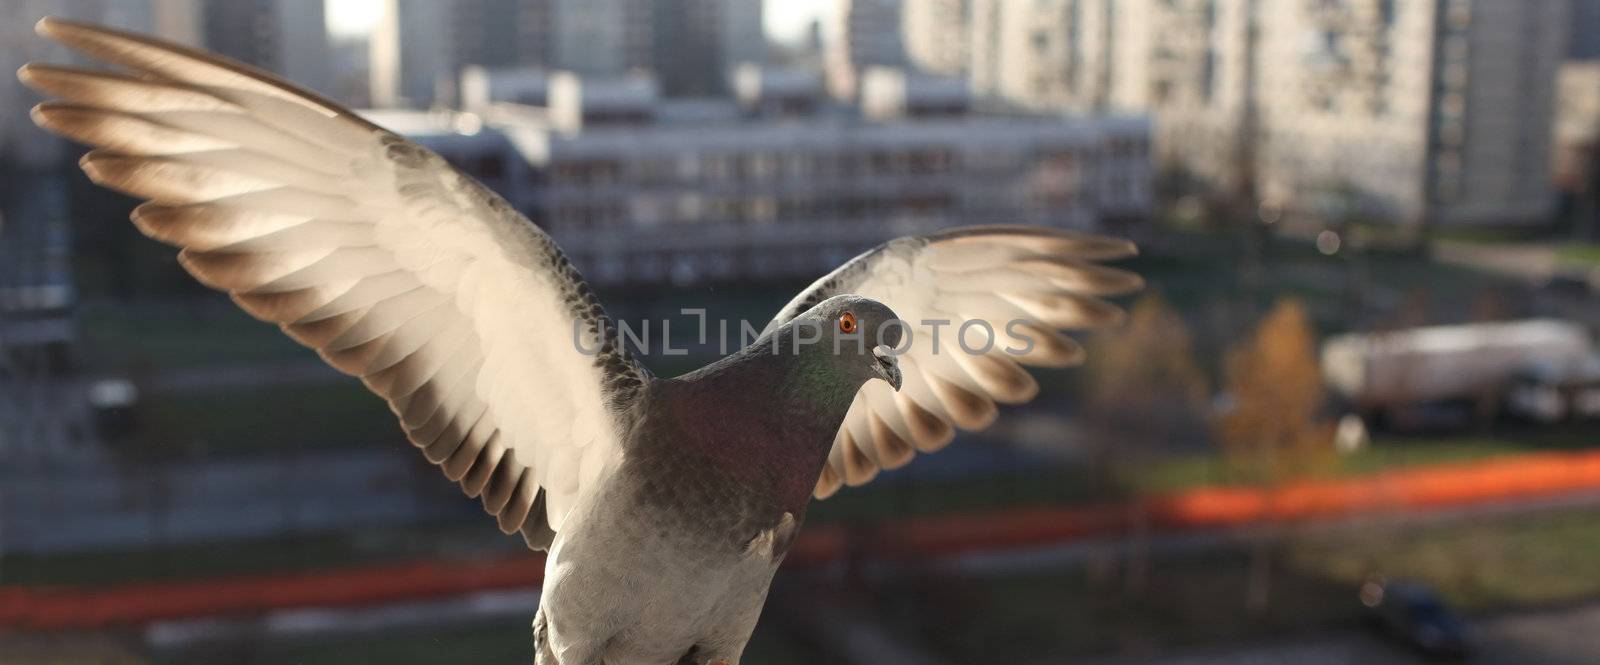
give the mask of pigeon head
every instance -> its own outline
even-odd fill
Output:
[[[863,383],[875,378],[884,380],[896,390],[900,389],[902,376],[896,360],[905,330],[897,315],[888,306],[868,298],[847,294],[826,299],[790,323],[795,326],[793,347],[799,355],[815,358],[848,379]]]

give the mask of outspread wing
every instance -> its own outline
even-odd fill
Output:
[[[201,282],[228,293],[247,312],[273,324],[388,401],[411,442],[496,518],[504,533],[521,532],[531,547],[546,547],[578,498],[620,458],[623,422],[649,374],[622,349],[594,295],[548,236],[495,195],[433,154],[316,95],[255,69],[200,52],[126,33],[49,18],[37,24],[38,33],[94,58],[132,70],[127,74],[28,64],[18,74],[27,85],[60,99],[34,109],[38,125],[94,147],[80,165],[99,184],[148,200],[132,214],[135,224],[150,237],[180,247],[179,262]]]
[[[1123,311],[1095,296],[1124,294],[1142,288],[1142,279],[1132,273],[1091,263],[1135,255],[1134,245],[1126,241],[1034,227],[988,226],[958,229],[927,236],[899,238],[860,255],[813,284],[782,309],[768,328],[776,327],[835,294],[852,293],[883,302],[896,312],[910,329],[912,342],[898,358],[904,382],[899,393],[880,381],[869,381],[857,394],[836,439],[814,495],[827,498],[845,484],[856,487],[873,479],[881,469],[894,469],[907,463],[919,452],[937,452],[954,438],[954,427],[980,431],[997,418],[997,403],[1016,404],[1032,400],[1039,386],[1022,365],[1059,367],[1081,363],[1084,350],[1058,329],[1095,327],[1119,322]]]

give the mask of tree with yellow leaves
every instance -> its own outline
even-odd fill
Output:
[[[1259,326],[1254,336],[1231,350],[1227,359],[1225,404],[1215,423],[1216,438],[1235,470],[1246,479],[1260,483],[1275,483],[1316,471],[1332,460],[1334,424],[1322,416],[1327,394],[1317,361],[1315,339],[1304,305],[1295,300],[1280,301]]]
[[[1272,485],[1319,471],[1334,460],[1334,423],[1323,417],[1325,390],[1315,351],[1315,336],[1303,304],[1295,300],[1282,300],[1262,322],[1252,337],[1230,351],[1226,368],[1226,400],[1215,422],[1216,438],[1236,474],[1255,483]],[[1247,591],[1248,605],[1255,610],[1265,609],[1270,595],[1270,540],[1263,537],[1252,550],[1250,579]]]

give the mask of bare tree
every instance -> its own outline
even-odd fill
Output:
[[[1096,433],[1095,440],[1101,441],[1100,458],[1107,478],[1142,495],[1140,481],[1150,459],[1163,447],[1169,448],[1205,438],[1204,410],[1208,392],[1206,378],[1194,359],[1192,336],[1182,317],[1157,294],[1141,298],[1133,307],[1126,327],[1113,333],[1104,333],[1094,338],[1087,371],[1086,422]],[[1148,570],[1148,513],[1137,497],[1130,504],[1129,557],[1124,585],[1131,594],[1144,590]]]

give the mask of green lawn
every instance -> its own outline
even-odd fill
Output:
[[[1589,267],[1600,267],[1600,244],[1594,243],[1572,243],[1561,246],[1557,251],[1558,260],[1565,265]]]
[[[115,444],[136,455],[169,456],[283,452],[311,448],[359,445],[404,445],[405,441],[396,420],[384,402],[354,380],[327,385],[291,386],[199,393],[150,395],[142,403],[138,414],[141,430],[132,442]]]
[[[1290,565],[1352,586],[1372,573],[1421,580],[1437,588],[1450,601],[1469,613],[1581,601],[1600,597],[1600,519],[1600,511],[1576,510],[1474,521],[1420,530],[1403,528],[1305,540],[1291,546]]]
[[[1536,443],[1517,439],[1485,436],[1460,438],[1380,437],[1371,445],[1356,452],[1338,457],[1326,471],[1331,476],[1353,476],[1406,467],[1465,462],[1528,452],[1539,447]],[[1230,471],[1228,463],[1218,454],[1209,453],[1175,457],[1154,464],[1138,475],[1139,488],[1151,492],[1174,492],[1206,485],[1231,485],[1243,482]]]
[[[1555,232],[1554,226],[1511,227],[1490,227],[1484,228],[1468,226],[1464,227],[1442,226],[1431,231],[1434,239],[1479,243],[1533,242],[1549,240]]]
[[[845,488],[825,501],[814,502],[808,511],[807,524],[851,523],[858,524],[943,514],[985,512],[1017,506],[1079,504],[1106,499],[1106,493],[1118,491],[1083,466],[1044,467],[994,475],[944,480],[877,482],[854,488]]]
[[[92,302],[80,308],[79,319],[88,362],[99,371],[135,374],[221,365],[245,365],[314,360],[316,356],[281,333],[276,326],[255,320],[219,294],[205,293],[183,299],[118,303],[106,301]],[[805,283],[750,286],[708,285],[690,288],[612,289],[600,295],[610,314],[638,332],[643,322],[650,321],[652,351],[644,362],[659,374],[673,375],[696,368],[708,359],[660,355],[664,321],[669,321],[675,348],[681,348],[698,336],[698,318],[679,313],[684,308],[707,309],[709,335],[715,341],[717,319],[729,320],[729,344],[737,345],[740,320],[748,321],[758,331]]]
[[[181,301],[156,301],[133,304],[92,303],[81,308],[79,318],[83,337],[81,345],[91,365],[98,371],[140,374],[176,369],[199,368],[214,365],[242,365],[314,359],[314,354],[293,342],[272,325],[255,320],[220,295],[205,294]]]
[[[1525,609],[1592,599],[1600,596],[1600,512],[1570,511],[1439,526],[1374,528],[1310,537],[1294,537],[1272,548],[1269,607],[1256,613],[1245,604],[1250,558],[1242,548],[1154,558],[1144,591],[1126,591],[1121,559],[1105,556],[1059,570],[1015,575],[928,574],[903,577],[876,590],[884,601],[878,613],[893,622],[902,636],[960,662],[1040,662],[1107,653],[1137,654],[1168,648],[1199,648],[1250,639],[1272,639],[1354,625],[1362,618],[1354,592],[1369,574],[1420,580],[1435,587],[1455,607],[1468,615]]]

